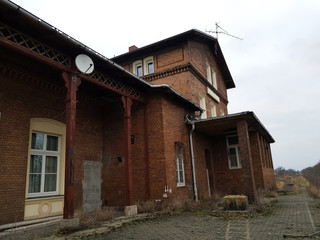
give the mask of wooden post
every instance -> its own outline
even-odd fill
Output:
[[[122,96],[122,101],[124,109],[124,133],[125,145],[124,143],[125,151],[125,165],[126,187],[126,205],[129,206],[133,205],[134,200],[133,193],[133,182],[132,165],[131,150],[132,152],[131,145],[131,111],[132,101],[129,97]]]
[[[76,95],[77,91],[81,81],[78,77],[67,72],[63,72],[62,76],[65,82],[65,86],[68,88],[66,99],[66,145],[65,168],[65,183],[64,206],[64,218],[66,219],[73,218],[74,214],[74,159],[75,149],[74,145],[75,139],[76,112],[76,102],[77,104]]]

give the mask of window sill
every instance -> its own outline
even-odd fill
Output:
[[[177,184],[178,189],[179,188],[184,187],[186,187],[186,184],[182,184],[184,185],[180,184],[179,185]]]
[[[28,197],[27,196],[26,201],[31,201],[39,199],[43,200],[41,199],[57,199],[62,198],[65,196],[63,195],[49,195],[45,196],[40,196]]]

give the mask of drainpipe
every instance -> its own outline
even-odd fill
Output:
[[[198,197],[196,181],[195,168],[194,158],[193,141],[193,133],[195,129],[195,124],[194,120],[190,120],[188,115],[187,117],[186,115],[186,120],[187,124],[191,124],[192,128],[191,128],[189,137],[190,143],[191,160],[192,168],[193,183],[194,197],[196,202],[198,202]]]

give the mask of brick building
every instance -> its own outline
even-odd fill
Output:
[[[195,29],[142,48],[131,47],[132,51],[110,60],[8,0],[0,2],[0,186],[0,224],[10,223],[64,214],[64,218],[71,218],[77,209],[89,211],[99,209],[103,206],[133,206],[137,201],[148,200],[162,201],[179,196],[199,198],[206,198],[215,193],[228,194],[246,194],[253,200],[257,189],[271,189],[275,186],[270,146],[275,141],[252,112],[227,114],[227,89],[235,87],[234,83],[216,39]],[[87,73],[81,69],[81,65],[89,64]]]

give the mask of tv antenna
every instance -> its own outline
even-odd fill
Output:
[[[224,34],[231,37],[241,40],[243,40],[242,38],[235,36],[229,33],[219,25],[220,24],[216,22],[215,24],[216,28],[216,30],[214,31],[210,30],[205,32],[212,33],[216,34],[216,38],[218,39],[218,35],[220,34]]]

